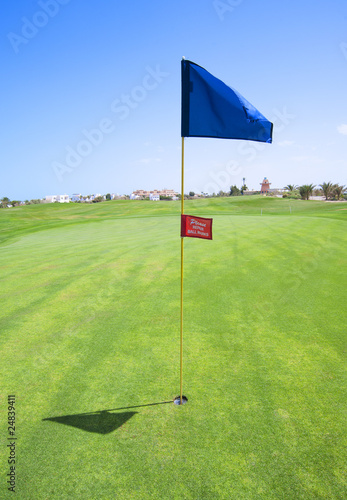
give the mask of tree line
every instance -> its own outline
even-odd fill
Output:
[[[324,196],[326,200],[334,200],[338,201],[346,197],[347,187],[343,185],[335,184],[329,181],[330,182],[324,182],[317,187],[316,185],[312,184],[297,185],[293,184],[289,184],[284,187],[286,191],[282,196],[284,198],[290,198],[307,200],[312,196]],[[236,185],[231,186],[229,192],[224,192],[220,191],[216,196],[239,196],[249,189],[247,187],[244,183],[239,189]],[[260,194],[260,191],[256,191],[251,194]],[[269,192],[268,195],[274,195],[274,192]]]
[[[313,184],[307,184],[300,186],[289,184],[283,188],[287,190],[287,196],[283,195],[283,197],[297,197],[294,195],[298,195],[302,199],[307,200],[314,194],[317,196],[321,195],[325,197],[326,200],[334,200],[338,201],[342,199],[347,190],[347,187],[343,185],[335,184],[329,181],[321,183],[318,188]]]
[[[7,197],[3,197],[0,201],[0,208],[13,207],[21,205],[26,205],[37,204],[42,203],[42,200],[39,199],[25,200],[25,202],[23,202],[19,200],[11,200]]]
[[[288,184],[283,188],[287,191],[281,196],[284,198],[288,198],[308,200],[312,195],[320,196],[324,196],[326,200],[333,200],[338,201],[344,198],[347,199],[347,186],[336,184],[330,182],[324,182],[317,187],[313,184],[305,184],[300,186],[293,184]],[[46,201],[38,199],[26,200],[24,202],[13,200],[12,201],[7,197],[3,197],[0,201],[0,208],[12,207],[25,204],[26,205],[43,203]],[[229,192],[220,191],[217,194],[213,193],[212,197],[229,196],[239,196],[244,194],[248,189],[245,183],[239,188],[235,185],[231,186]],[[92,202],[94,203],[111,200],[111,195],[108,193],[105,197],[99,196],[90,201],[91,195],[82,198],[87,202]],[[185,198],[193,198],[196,194],[190,190],[189,195],[185,195]],[[202,193],[203,197],[210,196],[206,193]],[[251,194],[260,194],[260,191],[256,191]],[[268,195],[275,195],[271,191]],[[160,199],[165,199],[165,197],[160,196]],[[181,197],[179,194],[178,196],[179,200]]]

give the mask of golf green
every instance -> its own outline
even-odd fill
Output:
[[[0,210],[1,328],[0,344],[1,422],[3,476],[0,486],[0,498],[9,498],[9,459],[8,395],[15,395],[15,491],[20,499],[147,499],[346,499],[346,277],[347,213],[346,204],[248,197],[187,201],[185,212],[213,218],[213,241],[185,238],[184,279],[184,356],[183,391],[189,402],[179,407],[171,402],[179,392],[180,265],[179,202],[111,202],[92,205],[41,205]]]

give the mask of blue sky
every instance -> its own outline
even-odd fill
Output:
[[[0,23],[2,122],[0,197],[23,200],[54,194],[130,193],[136,189],[173,188],[180,192],[181,147],[180,126],[181,102],[180,63],[182,56],[197,63],[238,91],[274,124],[273,145],[245,141],[186,138],[185,143],[185,191],[208,192],[226,190],[233,184],[241,186],[243,176],[249,188],[257,188],[265,175],[275,188],[288,184],[321,183],[327,180],[347,185],[347,2],[343,0],[300,0],[178,0],[174,2],[133,0],[129,2],[106,0],[18,0],[4,3]]]

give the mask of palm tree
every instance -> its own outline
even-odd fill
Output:
[[[332,194],[333,184],[330,182],[324,182],[324,183],[319,186],[323,189],[322,190],[324,195],[327,201]]]
[[[309,185],[304,185],[300,186],[299,190],[300,196],[301,194],[302,199],[308,200],[309,198],[312,194],[313,190],[315,187],[315,185],[311,184]]]
[[[332,186],[332,192],[336,199],[339,200],[341,200],[340,199],[345,191],[346,191],[346,186],[336,184]]]
[[[297,185],[293,185],[289,184],[288,185],[284,187],[284,189],[289,191],[293,191],[299,187]]]

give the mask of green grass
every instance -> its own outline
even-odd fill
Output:
[[[37,205],[0,211],[0,268],[2,273],[0,327],[1,437],[7,441],[6,394],[16,394],[17,437],[17,497],[23,499],[148,499],[346,499],[346,385],[346,204],[274,199],[259,197],[186,201],[186,212],[214,217],[214,241],[185,239],[184,393],[190,401],[182,407],[171,404],[146,405],[169,401],[179,393],[179,309],[180,273],[179,202],[112,202],[93,205]],[[12,498],[6,490],[7,452],[3,444],[1,498]]]

